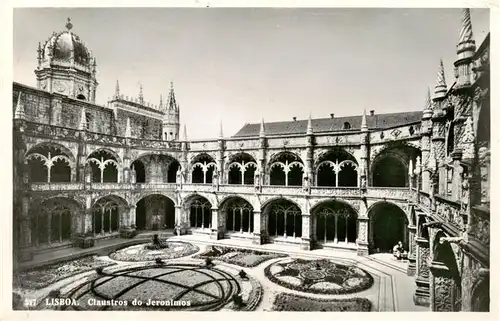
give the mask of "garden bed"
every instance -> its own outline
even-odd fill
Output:
[[[313,311],[348,312],[356,311],[359,312],[371,312],[372,304],[368,299],[362,298],[336,299],[324,299],[309,297],[286,293],[279,293],[276,297],[273,303],[272,311]]]
[[[286,257],[289,255],[283,254],[260,251],[228,247],[218,246],[209,246],[206,251],[200,254],[193,256],[193,258],[204,259],[209,258],[231,264],[237,265],[243,267],[255,267],[264,262],[269,260],[279,258]]]
[[[333,261],[324,259],[320,260],[286,259],[267,266],[264,272],[267,278],[277,284],[287,288],[303,292],[322,294],[343,294],[359,292],[370,288],[373,284],[373,277],[367,272],[355,266],[344,265]]]
[[[70,310],[79,311],[90,310],[94,311],[107,310],[138,311],[158,310],[165,311],[252,310],[256,308],[262,297],[262,288],[259,282],[251,277],[243,278],[238,276],[238,269],[230,266],[206,267],[197,263],[186,263],[156,264],[148,262],[138,264],[118,265],[96,274],[83,278],[65,286],[58,291],[57,297],[74,300],[77,305],[55,307],[46,304],[45,300],[41,300],[37,310]],[[243,302],[242,306],[235,304],[234,296],[239,296]],[[109,300],[109,304],[104,305],[95,303],[104,299]],[[134,300],[140,300],[141,304],[133,305]]]
[[[196,253],[199,251],[199,247],[190,243],[175,241],[164,242],[168,246],[162,249],[148,249],[148,244],[141,244],[127,247],[116,251],[109,254],[109,256],[112,260],[134,262],[149,261],[153,261],[157,259],[168,260],[188,256]]]
[[[74,260],[55,264],[30,270],[14,273],[13,283],[13,287],[19,287],[23,289],[27,289],[34,290],[43,288],[49,285],[62,280],[81,273],[93,270],[100,267],[105,267],[117,264],[116,263],[99,259],[99,257],[95,255],[91,256],[88,256]]]

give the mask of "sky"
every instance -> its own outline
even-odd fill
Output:
[[[267,122],[307,118],[311,112],[312,118],[324,118],[333,113],[337,116],[361,115],[364,109],[382,113],[423,110],[428,86],[433,90],[440,58],[444,61],[448,87],[454,82],[453,69],[462,13],[461,9],[328,8],[98,8],[15,8],[13,19],[13,81],[36,87],[37,43],[44,43],[52,33],[65,30],[66,18],[71,17],[74,32],[84,41],[97,60],[98,82],[97,103],[104,104],[114,93],[116,80],[120,81],[121,94],[137,97],[142,83],[145,100],[158,105],[161,93],[166,98],[172,80],[181,110],[181,124],[186,125],[189,140],[219,137],[221,121],[225,137],[233,135],[246,123],[260,123],[262,117]],[[478,47],[489,32],[489,9],[470,9],[474,38]]]

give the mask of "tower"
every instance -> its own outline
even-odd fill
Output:
[[[163,139],[168,141],[179,140],[180,124],[180,116],[179,105],[176,100],[174,91],[173,82],[171,82],[170,90],[167,102],[163,109],[164,114],[163,121],[163,136],[162,134]]]
[[[39,43],[38,48],[38,64],[35,73],[37,80],[37,88],[51,92],[55,92],[76,99],[89,101],[95,103],[95,97],[98,84],[96,77],[96,59],[92,57],[91,53],[77,35],[72,32],[73,25],[69,17],[66,26],[66,30],[58,33],[54,32],[49,39],[45,42],[43,46]]]

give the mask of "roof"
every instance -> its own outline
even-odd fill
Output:
[[[368,129],[381,129],[400,126],[421,121],[422,117],[422,111],[407,112],[367,115],[366,117]],[[313,132],[317,133],[337,131],[341,131],[345,130],[344,123],[349,123],[351,130],[361,130],[362,115],[359,116],[352,116],[316,119],[312,119]],[[274,122],[264,123],[266,136],[276,135],[299,134],[306,134],[308,120],[295,120],[297,121]],[[239,137],[258,136],[260,132],[260,123],[253,123],[251,124],[246,124],[232,137]]]

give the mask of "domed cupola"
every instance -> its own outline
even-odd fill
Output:
[[[95,102],[95,91],[97,86],[96,75],[96,59],[92,56],[90,51],[76,34],[72,32],[73,25],[69,17],[66,26],[67,30],[60,32],[54,32],[44,45],[39,44],[38,51],[38,65],[35,71],[40,89],[67,95],[73,98]]]

